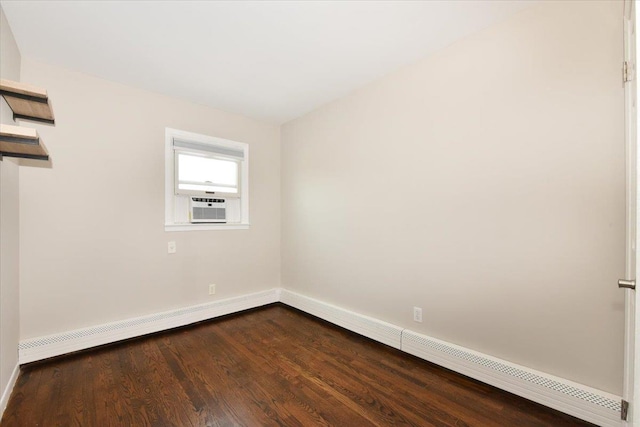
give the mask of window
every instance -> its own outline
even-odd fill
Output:
[[[244,152],[240,150],[221,149],[216,146],[182,141],[174,138],[173,143],[175,154],[175,194],[189,194],[202,195],[212,193],[238,196],[240,163],[244,156]]]
[[[248,144],[167,128],[165,147],[165,231],[228,228],[248,228]],[[216,200],[215,209],[224,209],[224,220],[220,220],[219,212],[211,218],[219,218],[208,223],[201,218],[193,218],[191,209],[197,205],[198,216],[202,211],[202,200]]]

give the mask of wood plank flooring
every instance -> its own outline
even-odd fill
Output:
[[[590,424],[459,375],[339,328],[282,305],[274,305],[167,332],[33,364],[23,367],[1,422],[1,427],[22,426],[342,426],[346,427],[375,426],[586,426]]]

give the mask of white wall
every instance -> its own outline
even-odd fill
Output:
[[[19,319],[19,218],[19,177],[17,159],[5,158],[0,163],[0,395],[6,390],[13,372],[18,362]],[[0,76],[4,78],[19,81],[21,56],[3,11],[0,6]],[[0,103],[0,123],[15,125],[12,118],[12,112],[2,97]]]
[[[448,47],[434,55],[285,125],[282,130],[282,264],[282,281],[285,288],[463,346],[620,395],[622,384],[623,294],[616,288],[616,279],[623,277],[625,208],[622,63],[622,2],[545,2]],[[412,306],[424,308],[424,323],[412,322]]]
[[[56,127],[36,126],[48,147],[52,160],[52,168],[21,168],[20,173],[21,339],[25,339],[254,292],[280,286],[280,132],[278,127],[206,107],[125,86],[64,69],[23,60],[22,80],[47,89],[54,108]],[[248,143],[250,148],[250,230],[164,232],[164,159],[165,127],[169,127]],[[177,254],[167,255],[167,241],[177,241]],[[209,283],[217,284],[217,295],[208,296]]]

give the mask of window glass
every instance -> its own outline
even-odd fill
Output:
[[[178,152],[177,157],[178,179],[177,190],[196,191],[221,192],[234,193],[238,193],[238,162],[231,160],[227,160]]]

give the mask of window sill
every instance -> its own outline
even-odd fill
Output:
[[[250,224],[246,223],[234,223],[230,224],[165,224],[165,232],[184,231],[196,231],[219,230],[245,230],[250,228]]]

